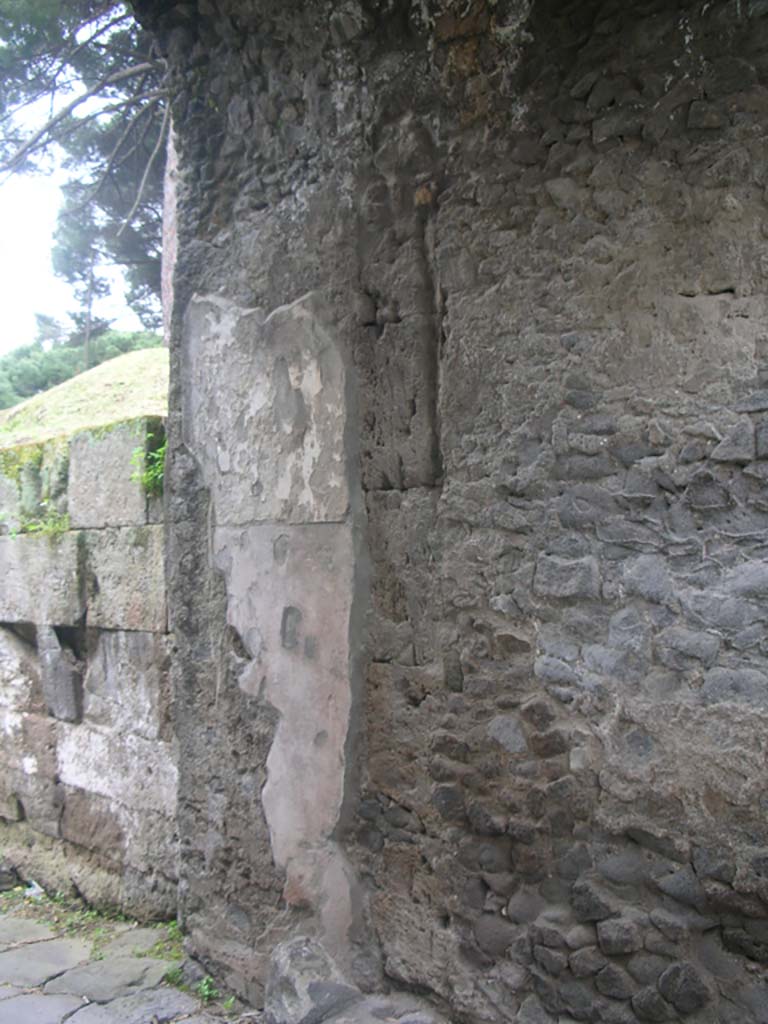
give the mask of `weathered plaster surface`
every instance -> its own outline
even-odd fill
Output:
[[[354,580],[354,552],[350,526],[332,523],[303,526],[279,525],[215,529],[213,541],[214,562],[226,575],[229,622],[243,638],[251,658],[239,683],[246,691],[270,703],[280,715],[266,765],[267,779],[261,794],[276,864],[286,875],[284,898],[291,905],[311,904],[320,910],[325,930],[332,929],[333,945],[343,948],[351,921],[351,897],[347,876],[351,874],[339,847],[333,842],[344,800],[346,746],[351,714],[349,629]]]
[[[185,318],[184,379],[184,439],[211,494],[211,557],[213,567],[223,574],[227,602],[226,621],[242,643],[245,656],[237,680],[242,691],[277,712],[277,723],[265,766],[266,779],[260,794],[276,869],[284,876],[283,899],[288,907],[311,912],[321,932],[344,957],[355,916],[354,875],[336,839],[350,770],[347,759],[354,686],[350,638],[356,570],[354,525],[350,517],[346,428],[346,369],[343,357],[319,298],[309,295],[268,315],[215,298],[193,298]]]
[[[186,317],[184,430],[186,443],[201,461],[203,479],[212,492],[218,526],[267,521],[302,522],[344,521],[349,507],[343,444],[345,375],[341,356],[326,324],[316,297],[308,296],[265,316],[261,310],[244,310],[218,297],[196,298],[190,304]]]

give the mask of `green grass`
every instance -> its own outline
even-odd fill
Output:
[[[143,416],[165,416],[167,412],[168,366],[168,352],[164,347],[125,353],[0,413],[0,448],[70,435],[80,430],[102,426]]]
[[[35,898],[29,897],[26,887],[21,886],[0,894],[0,914],[11,912],[47,925],[59,936],[78,937],[90,942],[92,959],[98,960],[103,958],[103,948],[108,942],[122,933],[120,926],[127,924],[137,926],[138,922],[116,910],[99,910],[88,906],[78,899],[59,893],[52,895],[44,893]],[[182,933],[176,920],[153,925],[157,932],[157,941],[147,952],[134,952],[134,956],[179,961],[183,960]]]
[[[179,961],[183,959],[183,937],[177,921],[171,921],[158,927],[158,941],[146,952],[139,954],[144,957],[150,957],[167,960],[174,960]]]
[[[85,905],[81,900],[58,893],[53,895],[41,894],[36,899],[29,896],[24,885],[0,894],[0,913],[13,913],[48,925],[58,936],[79,937],[91,942],[94,955],[98,955],[98,949],[118,933],[118,925],[128,922],[136,923],[119,912],[101,911]]]

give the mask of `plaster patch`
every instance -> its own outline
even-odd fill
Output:
[[[345,367],[336,342],[322,314],[320,301],[311,294],[266,316],[262,310],[238,307],[215,295],[192,299],[185,318],[184,377],[184,440],[199,461],[206,484],[213,494],[220,526],[272,521],[301,522],[343,521],[347,513],[349,500],[344,461]]]
[[[228,621],[239,633],[253,661],[242,686],[252,685],[281,714],[267,761],[268,780],[262,791],[262,800],[276,864],[287,873],[286,900],[296,903],[311,903],[342,944],[351,917],[350,875],[344,856],[332,839],[338,824],[344,795],[345,751],[351,708],[348,637],[353,586],[354,556],[352,529],[346,524],[255,525],[247,530],[219,528],[214,533],[214,559],[225,575],[228,595]]]

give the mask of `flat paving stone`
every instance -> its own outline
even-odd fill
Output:
[[[145,953],[159,941],[165,938],[165,931],[161,928],[133,928],[125,931],[103,946],[101,950],[105,957],[125,955],[131,955],[137,953]]]
[[[60,1024],[76,1009],[82,1005],[82,1000],[72,996],[49,996],[36,993],[23,995],[0,1002],[0,1024]]]
[[[62,974],[46,984],[44,990],[46,994],[69,994],[87,998],[90,1002],[103,1003],[132,994],[143,989],[153,988],[159,985],[167,971],[174,965],[170,962],[151,958],[139,958],[131,956],[107,958],[77,967]]]
[[[189,995],[171,987],[163,987],[148,990],[115,1000],[105,1005],[94,1003],[80,1010],[67,1020],[67,1024],[144,1024],[156,1018],[158,1024],[166,1024],[179,1018],[184,1018],[184,1024],[189,1024],[189,1015],[199,1008],[198,1000]]]
[[[21,917],[10,915],[0,918],[0,951],[23,943],[36,942],[54,938],[55,934],[51,928],[41,923]]]
[[[36,943],[31,947],[23,947],[0,953],[0,983],[11,983],[26,988],[36,987],[70,970],[88,959],[90,944],[78,939],[55,939]]]
[[[196,1014],[190,1017],[183,1017],[183,1024],[222,1024],[220,1017],[215,1018],[205,1013],[200,1014]],[[249,1024],[256,1024],[257,1020],[261,1020],[261,1015],[257,1016],[254,1014],[248,1018]]]

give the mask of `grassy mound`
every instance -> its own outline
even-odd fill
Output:
[[[168,351],[164,348],[152,348],[130,352],[103,363],[9,409],[0,412],[0,448],[69,435],[78,431],[143,416],[165,416],[167,412],[168,368]]]

